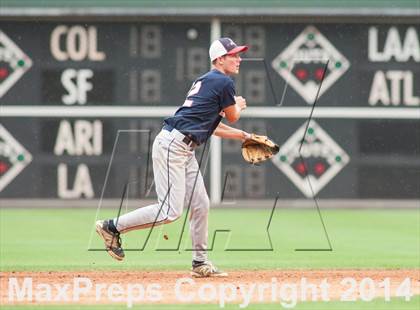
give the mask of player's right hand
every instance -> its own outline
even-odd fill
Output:
[[[247,108],[245,107],[247,107],[245,98],[244,98],[241,96],[235,96],[234,99],[235,97],[235,102],[240,109],[241,111],[245,109]]]

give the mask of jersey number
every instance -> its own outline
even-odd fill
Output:
[[[201,87],[202,81],[197,81],[199,82],[194,83],[189,91],[187,95],[187,99],[184,102],[183,106],[187,107],[191,107],[193,103],[193,100],[190,100],[188,99],[189,97],[198,93]]]

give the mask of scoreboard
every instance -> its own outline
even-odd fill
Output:
[[[43,23],[17,23],[9,22],[1,24],[2,34],[8,36],[33,61],[33,68],[27,72],[18,85],[6,93],[1,99],[2,104],[25,105],[64,105],[68,106],[81,105],[176,105],[183,101],[186,92],[197,75],[206,71],[209,67],[207,48],[210,36],[210,28],[208,24],[201,23],[189,24],[178,23],[172,24],[128,24],[102,23],[92,24],[81,23],[77,24]],[[7,57],[6,50],[3,57]]]
[[[212,149],[201,147],[197,151],[199,157],[204,153],[202,169],[208,184],[220,183],[220,192],[227,199],[266,199],[278,195],[284,199],[307,198],[315,195],[321,198],[385,198],[420,199],[420,24],[314,23],[240,23],[226,22],[221,24],[222,34],[251,47],[244,55],[240,74],[234,78],[237,86],[237,93],[245,97],[249,107],[237,126],[246,130],[269,135],[282,146],[278,157],[260,166],[250,166],[240,161],[240,143],[233,141],[222,141],[221,146],[222,161],[219,181],[211,182]],[[210,69],[208,49],[211,39],[211,25],[207,22],[156,22],[150,21],[122,22],[110,21],[20,21],[0,21],[0,194],[2,198],[49,198],[74,199],[119,198],[125,183],[129,184],[129,196],[135,198],[154,198],[150,151],[151,142],[162,126],[163,118],[172,113],[184,101],[185,95],[195,79]],[[305,135],[305,124],[320,85],[314,116]],[[303,164],[295,150],[304,135]],[[311,179],[312,189],[308,190],[307,177]]]

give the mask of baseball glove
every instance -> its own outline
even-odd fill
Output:
[[[266,160],[270,158],[274,155],[278,153],[280,147],[266,136],[258,135],[252,133],[250,137],[243,142],[242,147],[242,153],[244,160],[252,164],[259,163]]]

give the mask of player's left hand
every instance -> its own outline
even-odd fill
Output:
[[[243,157],[248,163],[255,164],[259,163],[268,159],[272,157],[279,152],[279,147],[276,143],[271,140],[266,136],[258,135],[251,133],[250,137],[243,142],[242,147],[242,153]]]

